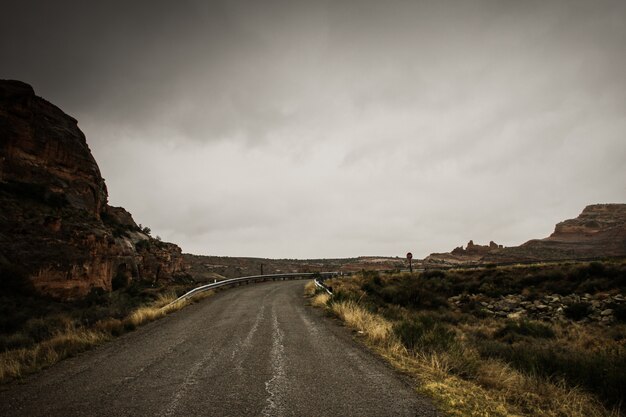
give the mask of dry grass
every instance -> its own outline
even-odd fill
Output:
[[[155,320],[189,305],[192,301],[188,299],[173,304],[169,304],[177,298],[173,292],[158,297],[151,305],[138,308],[122,320],[112,318],[98,321],[90,328],[80,327],[76,328],[69,321],[65,328],[46,340],[30,348],[16,349],[0,353],[0,382],[4,382],[18,378],[50,366],[63,359],[75,355],[92,347],[103,343],[111,339],[148,322]],[[213,295],[213,291],[208,291],[193,297],[194,302]]]
[[[312,280],[306,283],[304,290],[304,295],[307,297],[311,297],[314,295],[315,295],[317,288],[314,281]]]
[[[420,382],[419,390],[432,398],[445,415],[462,417],[525,416],[570,417],[600,417],[619,416],[619,411],[608,411],[594,396],[579,389],[566,387],[561,383],[522,373],[495,359],[484,359],[465,345],[460,352],[411,352],[401,343],[393,331],[393,323],[379,315],[371,313],[356,302],[349,300],[329,303],[312,303],[319,306],[326,306],[349,326],[363,334],[367,345],[401,371],[417,378]],[[463,362],[473,362],[475,368],[470,377],[461,377],[455,372]],[[491,324],[481,323],[485,331],[492,331]],[[338,287],[342,285],[337,281],[334,286]]]
[[[81,352],[112,338],[109,334],[99,331],[80,329],[72,329],[56,335],[30,349],[18,349],[0,353],[0,381],[5,381],[21,377],[26,373],[30,373],[49,366],[63,359]]]
[[[392,325],[389,321],[364,309],[352,301],[345,301],[347,302],[332,303],[331,310],[340,318],[350,326],[365,334],[368,338],[374,342],[387,342],[391,340]]]
[[[324,307],[330,299],[330,295],[328,293],[324,292],[325,293],[320,293],[316,295],[312,298],[311,303],[313,306],[320,307]]]

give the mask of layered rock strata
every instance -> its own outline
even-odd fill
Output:
[[[130,214],[122,208],[107,205],[107,189],[96,162],[76,121],[57,107],[36,95],[30,86],[19,81],[0,81],[0,284],[22,279],[27,281],[37,292],[64,300],[81,298],[97,287],[109,292],[113,287],[126,285],[133,280],[169,280],[184,272],[181,250],[178,246],[153,239],[139,228]]]
[[[626,204],[594,204],[586,207],[577,218],[566,220],[557,224],[554,231],[549,237],[542,239],[533,239],[519,246],[509,247],[503,247],[492,242],[487,246],[476,245],[470,240],[465,250],[461,247],[455,249],[448,253],[434,253],[427,257],[424,261],[427,266],[448,266],[472,264],[497,263],[511,263],[524,262],[593,259],[620,257],[626,256]]]

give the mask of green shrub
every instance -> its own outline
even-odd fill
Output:
[[[555,338],[555,333],[552,327],[546,324],[540,322],[524,320],[525,321],[507,321],[504,326],[494,333],[494,338],[501,339],[511,342],[519,339],[519,336],[539,338]]]
[[[427,279],[442,279],[446,277],[446,273],[444,271],[440,270],[426,270],[420,274],[420,278]]]
[[[414,308],[434,309],[448,306],[447,299],[445,295],[448,291],[447,282],[440,282],[429,280],[423,280],[413,275],[405,274],[383,282],[377,275],[369,278],[363,283],[362,288],[367,294],[372,296],[374,300],[380,304],[388,303],[410,308]]]
[[[518,369],[529,373],[551,378],[561,379],[570,386],[581,386],[596,394],[609,406],[615,406],[621,404],[626,398],[626,352],[623,348],[617,351],[597,351],[591,354],[587,351],[579,350],[567,350],[559,346],[524,343],[506,344],[496,341],[488,340],[478,342],[478,348],[481,356],[501,359]]]
[[[456,342],[455,333],[444,325],[437,321],[431,316],[420,315],[408,320],[403,320],[394,325],[393,330],[403,344],[407,349],[415,351],[438,352],[444,352],[450,350]]]
[[[585,302],[577,302],[579,303],[574,303],[568,306],[564,309],[564,313],[567,318],[577,321],[582,319],[588,316],[591,310],[590,304]]]
[[[141,240],[136,243],[135,246],[136,250],[139,251],[148,251],[150,248],[150,240],[148,239],[144,239],[146,240]]]
[[[613,313],[616,320],[620,322],[626,322],[626,304],[616,304],[613,308]]]

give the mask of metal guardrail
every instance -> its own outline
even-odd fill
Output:
[[[184,294],[162,308],[165,308],[180,301],[191,297],[196,294],[213,289],[227,286],[240,285],[244,283],[262,282],[272,280],[287,280],[302,279],[312,277],[316,277],[316,285],[319,285],[318,279],[322,280],[328,278],[341,275],[341,272],[317,272],[313,273],[299,273],[277,274],[260,275],[241,277],[228,279],[204,285],[193,289]],[[328,290],[324,285],[324,289]]]
[[[324,290],[330,295],[332,296],[333,294],[330,288],[323,283],[323,279],[316,278],[314,281],[316,287],[320,288]]]

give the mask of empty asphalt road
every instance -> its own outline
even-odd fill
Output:
[[[304,280],[255,284],[224,291],[95,349],[60,363],[17,384],[2,387],[0,394],[0,416],[160,416],[435,416],[435,411],[427,400],[419,397],[408,383],[383,363],[354,342],[349,331],[306,304],[303,294]]]

